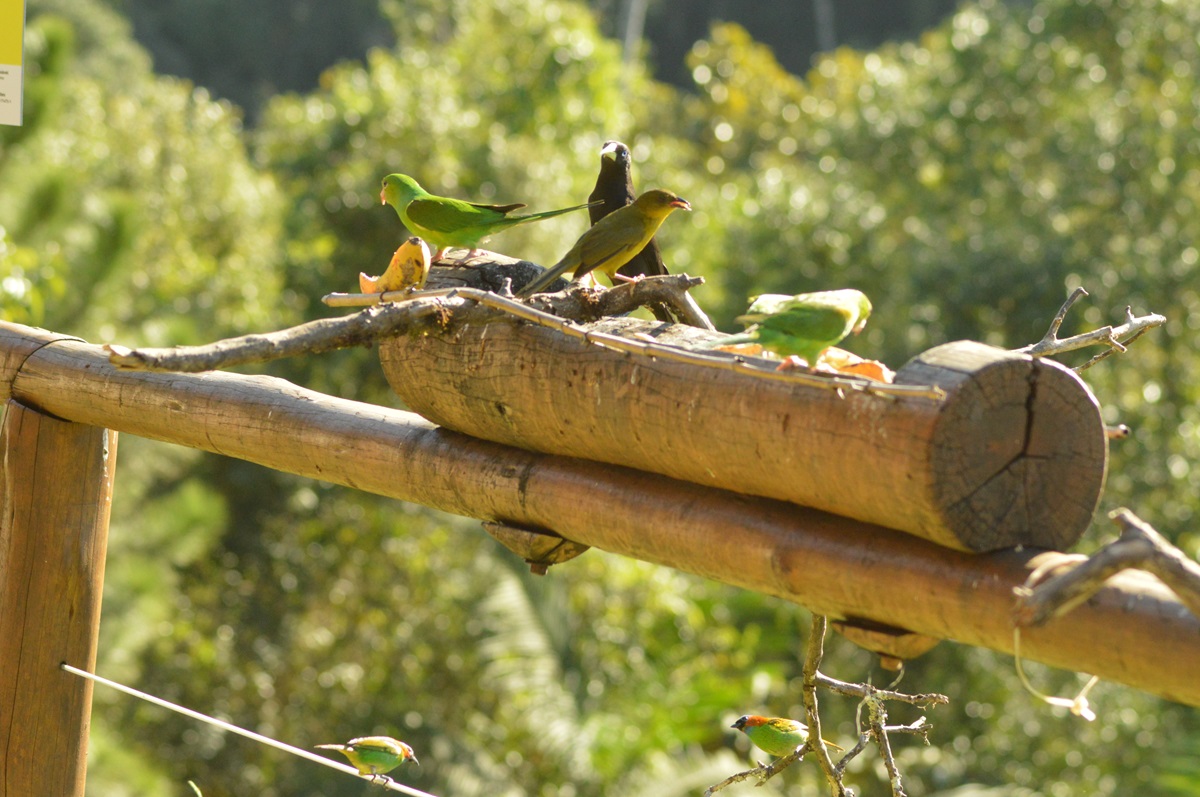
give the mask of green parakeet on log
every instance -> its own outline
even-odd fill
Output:
[[[744,332],[709,341],[705,344],[706,348],[755,342],[782,358],[799,355],[813,368],[823,350],[837,344],[847,336],[861,332],[872,310],[871,303],[863,292],[853,289],[841,289],[793,295],[766,294],[756,297],[744,315],[738,317],[737,321],[751,326]]]
[[[382,179],[381,204],[390,204],[396,211],[410,232],[436,247],[435,260],[439,259],[449,247],[466,247],[474,254],[480,242],[491,235],[521,224],[552,217],[588,207],[586,204],[532,214],[513,216],[508,214],[527,206],[522,203],[502,205],[482,204],[433,195],[426,191],[411,177],[401,174],[391,174]]]

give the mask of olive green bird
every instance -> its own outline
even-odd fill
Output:
[[[809,736],[807,726],[799,721],[785,718],[769,718],[756,715],[744,715],[732,724],[732,728],[743,731],[754,745],[770,755],[777,757],[789,755],[798,747],[806,742]],[[825,744],[838,750],[844,749],[837,745],[824,740]]]
[[[573,272],[572,280],[577,281],[590,272],[600,270],[614,281],[616,272],[643,249],[654,236],[665,219],[676,209],[692,210],[686,200],[667,190],[652,189],[643,193],[633,202],[606,215],[585,232],[561,260],[520,291],[518,295],[524,297],[542,291],[568,270]]]
[[[334,750],[343,754],[358,771],[362,775],[391,780],[385,775],[408,760],[420,765],[411,746],[399,740],[385,736],[369,736],[352,739],[344,744],[327,744],[315,745],[316,749]]]
[[[766,294],[756,297],[744,315],[738,317],[737,321],[751,326],[744,332],[709,341],[704,344],[705,348],[756,342],[783,359],[795,355],[803,358],[810,368],[815,366],[822,352],[863,329],[872,310],[871,302],[862,292],[854,289],[841,289],[793,295]]]
[[[391,205],[410,232],[437,248],[433,260],[440,259],[448,247],[469,248],[471,257],[475,254],[479,243],[494,234],[519,225],[590,207],[586,204],[514,217],[508,214],[527,206],[522,203],[502,205],[482,204],[433,195],[426,191],[411,177],[401,174],[391,174],[382,179],[381,204]]]

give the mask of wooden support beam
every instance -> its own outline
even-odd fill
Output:
[[[0,432],[0,715],[0,795],[58,795],[83,797],[92,684],[63,672],[58,665],[64,661],[91,671],[95,664],[117,436],[106,429],[63,421],[8,399]]]
[[[897,372],[897,383],[937,387],[943,398],[909,397],[830,388],[831,380],[785,381],[651,356],[633,356],[543,327],[507,320],[455,326],[448,333],[391,337],[380,341],[380,357],[390,384],[409,408],[441,426],[498,443],[625,466],[740,493],[779,499],[899,530],[951,547],[974,552],[1024,545],[1060,550],[1074,544],[1090,524],[1106,476],[1107,442],[1097,400],[1078,376],[1059,364],[969,341],[948,343],[920,355]],[[584,328],[622,337],[676,334],[676,328],[608,317]]]
[[[4,352],[39,331],[0,323],[0,398],[14,397],[65,418],[249,460],[274,468],[517,528],[554,530],[573,542],[667,566],[790,600],[833,618],[886,625],[928,636],[1012,652],[1012,588],[1024,583],[1031,569],[1060,554],[1029,551],[971,554],[942,547],[904,533],[767,498],[756,498],[621,467],[530,452],[441,429],[413,414],[322,395],[274,378],[223,373],[187,374],[124,372],[111,367],[101,347],[65,340],[38,348],[16,371],[6,370]],[[1021,635],[1025,657],[1068,669],[1086,671],[1179,701],[1200,706],[1200,683],[1191,664],[1200,659],[1200,623],[1154,578],[1135,573],[1118,576],[1069,616]],[[549,577],[569,577],[570,563],[554,569]]]

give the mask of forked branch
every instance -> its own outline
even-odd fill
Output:
[[[1196,616],[1200,616],[1200,565],[1171,544],[1158,532],[1126,508],[1118,508],[1108,515],[1121,529],[1120,536],[1091,555],[1033,570],[1024,586],[1015,588],[1014,624],[1019,627],[1036,627],[1065,614],[1097,592],[1110,577],[1125,569],[1140,569],[1154,574],[1179,597],[1180,601]]]
[[[1080,287],[1075,289],[1058,311],[1042,339],[1036,343],[1017,349],[1017,353],[1025,353],[1035,357],[1052,356],[1096,345],[1107,346],[1106,350],[1073,370],[1082,371],[1116,353],[1125,352],[1129,345],[1148,330],[1166,323],[1165,317],[1158,314],[1135,316],[1129,306],[1125,308],[1126,322],[1116,327],[1110,325],[1088,332],[1062,339],[1056,336],[1070,308],[1081,298],[1089,294],[1086,290]]]
[[[930,693],[914,695],[876,688],[871,685],[845,682],[821,674],[819,670],[827,624],[826,616],[814,614],[803,667],[803,699],[808,727],[808,740],[791,753],[772,762],[739,772],[708,788],[703,797],[708,797],[729,786],[745,780],[755,780],[761,785],[812,751],[816,751],[819,763],[831,788],[831,793],[840,797],[849,794],[843,780],[847,765],[873,742],[879,751],[887,771],[893,797],[905,796],[900,773],[891,749],[890,734],[901,733],[920,735],[928,745],[931,725],[922,717],[907,725],[888,725],[885,704],[888,700],[926,707],[948,703],[949,699],[944,695]],[[860,727],[857,743],[835,763],[821,735],[821,725],[816,691],[819,686],[839,694],[860,698],[867,714],[866,728]]]

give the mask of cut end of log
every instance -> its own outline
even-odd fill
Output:
[[[967,340],[936,347],[904,365],[896,380],[913,384],[940,384],[949,392],[933,431],[930,475],[935,503],[964,548],[974,551],[986,551],[1022,545],[1065,550],[1075,543],[1090,524],[1106,477],[1107,439],[1097,400],[1075,373],[1051,360],[1030,358]]]

